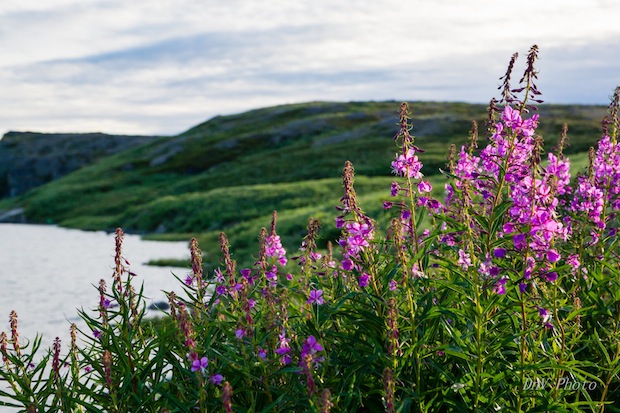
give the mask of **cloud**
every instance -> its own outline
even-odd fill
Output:
[[[130,3],[119,0],[52,0],[45,2],[31,0],[0,10],[0,86],[5,97],[0,104],[0,122],[5,128],[50,131],[101,131],[121,133],[177,133],[216,114],[225,114],[270,105],[311,100],[452,100],[486,102],[497,92],[498,81],[512,53],[518,51],[523,63],[529,46],[537,42],[541,49],[540,86],[548,102],[606,103],[620,70],[614,58],[620,51],[615,40],[620,33],[614,17],[620,14],[620,4],[599,1],[587,7],[576,1],[521,2],[519,6],[490,0],[418,2],[360,0],[335,4],[326,0],[292,2],[280,0],[254,2],[247,0],[208,1],[172,0]]]

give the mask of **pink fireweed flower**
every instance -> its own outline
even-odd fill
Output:
[[[556,250],[552,249],[551,249],[547,251],[546,256],[549,262],[555,262],[559,261],[560,257],[560,255]]]
[[[513,203],[509,211],[511,222],[511,228],[504,227],[505,232],[520,231],[524,232],[516,234],[513,238],[515,248],[521,250],[527,247],[534,252],[534,256],[539,260],[547,260],[555,263],[560,257],[558,253],[551,248],[554,239],[566,240],[570,234],[559,218],[556,209],[559,203],[552,189],[553,185],[550,180],[556,179],[549,175],[543,175],[543,179],[535,179],[528,175],[511,184],[510,190]]]
[[[221,284],[225,282],[225,278],[220,268],[216,268],[214,271],[215,279],[217,282],[217,283]]]
[[[519,111],[515,110],[510,106],[506,106],[503,111],[501,117],[502,121],[506,124],[507,127],[514,129],[519,128],[522,123],[522,119],[520,115]]]
[[[553,272],[545,272],[540,276],[548,282],[553,282],[557,280],[558,276],[558,274],[557,273],[552,271]]]
[[[271,285],[273,285],[277,284],[277,270],[274,266],[270,271],[266,271],[265,274],[266,279],[268,280]]]
[[[571,203],[571,209],[576,212],[586,212],[590,220],[601,230],[606,228],[609,220],[614,215],[604,214],[605,204],[614,209],[620,209],[620,144],[613,142],[609,136],[605,135],[598,143],[594,158],[592,162],[592,176],[579,176],[574,198]],[[593,244],[599,241],[600,234],[594,231],[591,235]]]
[[[344,227],[345,225],[345,221],[343,217],[341,216],[337,216],[335,220],[337,230],[338,229],[340,229]]]
[[[290,364],[291,358],[289,354],[291,351],[289,344],[290,340],[289,337],[288,339],[283,331],[279,336],[279,347],[273,351],[280,356],[280,364],[285,365]]]
[[[495,258],[503,258],[505,257],[507,252],[505,248],[495,248],[493,252]]]
[[[401,189],[398,183],[396,182],[392,182],[391,185],[391,195],[392,197],[396,196]]]
[[[368,240],[361,235],[355,235],[346,238],[346,242],[345,244],[347,251],[348,255],[354,256],[358,255],[364,248],[369,246]]]
[[[545,169],[546,181],[550,181],[552,176],[556,181],[556,190],[559,195],[563,195],[571,191],[570,182],[571,175],[570,172],[570,162],[568,158],[560,159],[552,153],[548,153],[548,158],[549,164]]]
[[[501,116],[501,118],[505,125],[522,136],[527,137],[531,137],[538,125],[538,121],[539,115],[537,114],[533,115],[532,118],[524,120],[521,117],[520,113],[516,110],[509,106],[506,106]]]
[[[413,278],[427,278],[426,274],[421,270],[420,269],[418,263],[414,263],[411,270]]]
[[[364,288],[368,286],[369,284],[370,275],[366,273],[363,273],[362,275],[358,277],[358,283],[359,287]]]
[[[526,235],[524,234],[516,234],[513,238],[514,245],[517,250],[521,250],[525,248],[527,244],[526,241]]]
[[[421,179],[423,176],[420,171],[422,167],[422,163],[418,159],[413,148],[409,148],[405,154],[397,155],[396,160],[391,163],[393,173],[399,176],[408,177],[410,178]]]
[[[320,290],[312,290],[309,295],[309,297],[306,303],[309,304],[315,304],[320,305],[324,304],[324,300],[322,296],[323,295],[323,291],[319,289]]]
[[[462,180],[473,180],[480,175],[480,158],[472,155],[467,151],[465,146],[462,146],[459,154],[459,158],[455,166],[455,175]],[[457,183],[457,187],[461,187]]]
[[[491,272],[492,267],[493,269],[492,262],[488,256],[487,256],[485,261],[480,263],[478,268],[478,272],[486,277],[490,277]]]
[[[468,269],[472,264],[470,254],[467,253],[461,249],[459,249],[458,254],[459,257],[457,261],[457,264],[464,270]]]
[[[203,357],[199,359],[197,358],[193,360],[192,359],[192,364],[191,371],[194,372],[199,371],[203,374],[205,373],[207,366],[208,368],[209,361],[207,357]]]
[[[584,274],[584,279],[587,279],[587,276],[585,275],[586,269],[581,267],[581,264],[579,258],[580,257],[576,254],[572,254],[574,255],[570,255],[566,260],[566,263],[570,265],[571,267],[571,273],[574,277],[579,273],[580,269],[581,268],[581,270]]]
[[[279,235],[269,235],[265,240],[265,255],[268,257],[274,257],[278,258],[278,262],[283,266],[287,264],[286,251],[282,245],[281,240]]]
[[[546,328],[550,330],[552,330],[554,327],[551,321],[552,319],[552,314],[546,309],[542,307],[539,307],[539,314],[541,318],[542,325]]]
[[[432,191],[432,186],[429,182],[425,181],[422,181],[418,183],[417,187],[418,191],[420,194],[427,193]]]
[[[253,285],[255,281],[255,277],[253,275],[252,277],[251,269],[249,268],[245,268],[241,270],[240,273],[244,279],[248,282],[249,285]]]
[[[493,287],[492,291],[498,295],[502,295],[506,294],[506,290],[505,286],[507,282],[508,278],[506,277],[501,277],[496,283]]]
[[[371,226],[367,223],[353,222],[348,222],[344,227],[351,236],[360,236],[365,238],[368,237],[372,234],[372,230]]]
[[[319,352],[325,351],[324,349],[314,336],[312,335],[307,338],[302,347],[301,357],[302,359],[308,354],[315,356]],[[316,358],[314,359],[319,361]]]

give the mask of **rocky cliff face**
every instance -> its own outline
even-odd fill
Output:
[[[12,197],[20,195],[36,187],[61,177],[101,158],[153,140],[158,137],[150,136],[109,135],[99,133],[77,134],[62,134],[19,132],[7,132],[0,141],[0,198]]]

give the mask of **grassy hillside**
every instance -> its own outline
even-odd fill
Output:
[[[15,201],[0,203],[0,209],[18,204],[25,208],[28,220],[86,229],[112,229],[121,225],[125,230],[151,234],[151,238],[184,239],[198,235],[204,250],[217,252],[216,235],[221,229],[228,233],[233,247],[241,258],[256,250],[257,230],[269,226],[271,210],[280,211],[279,228],[289,249],[297,244],[310,216],[325,219],[325,238],[337,237],[333,227],[334,207],[341,197],[340,177],[342,166],[347,159],[354,163],[357,175],[358,192],[363,195],[362,206],[379,216],[382,200],[389,196],[390,164],[396,150],[392,138],[397,131],[398,102],[372,102],[330,103],[316,102],[260,109],[237,115],[216,117],[177,136],[161,138],[112,156],[32,191]],[[477,120],[484,131],[485,106],[459,103],[421,102],[411,104],[416,144],[426,151],[421,157],[426,175],[434,175],[445,165],[449,143],[464,144],[473,120]],[[597,106],[542,106],[540,131],[550,148],[554,146],[563,122],[569,122],[569,154],[586,151],[600,136],[600,121],[607,109]],[[434,179],[441,186],[441,176]]]

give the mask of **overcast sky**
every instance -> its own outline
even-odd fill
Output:
[[[528,49],[535,43],[540,46],[539,85],[546,103],[606,103],[620,80],[620,1],[523,0],[519,2],[492,0],[157,0],[144,1],[112,0],[5,0],[0,5],[0,134],[9,130],[96,132],[139,134],[176,134],[212,117],[271,105],[318,100],[443,100],[487,103],[494,96],[511,55],[519,51],[517,80],[522,71]]]

